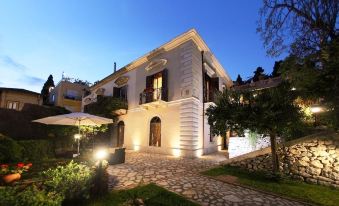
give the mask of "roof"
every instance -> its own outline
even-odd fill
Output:
[[[261,80],[242,85],[238,85],[231,87],[235,90],[257,90],[269,88],[275,87],[279,85],[282,81],[282,78],[280,77],[276,77],[274,78],[270,78],[263,80]]]
[[[0,87],[0,91],[9,91],[23,93],[35,95],[40,95],[40,93],[34,92],[29,90],[18,88],[12,88]]]
[[[223,78],[227,79],[229,82],[233,82],[232,81],[229,75],[216,58],[208,47],[204,41],[195,29],[190,29],[190,30],[178,36],[166,43],[155,49],[151,51],[139,58],[124,66],[114,73],[113,73],[101,80],[96,84],[91,87],[91,89],[95,89],[127,72],[132,70],[144,63],[147,62],[149,57],[155,56],[158,52],[167,51],[168,51],[190,40],[192,40],[197,46],[201,51],[207,51],[211,53],[211,58],[216,65],[215,66],[217,71],[221,74]]]

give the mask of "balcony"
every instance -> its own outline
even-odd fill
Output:
[[[158,89],[146,89],[141,93],[140,94],[139,104],[142,108],[146,109],[153,108],[163,107],[167,105],[168,97],[168,90],[164,88],[160,88]]]

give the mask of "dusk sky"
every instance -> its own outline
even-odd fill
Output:
[[[68,76],[92,82],[99,80],[112,73],[113,69],[113,62],[117,61],[118,69],[184,32],[192,28],[196,29],[230,75],[234,81],[238,73],[245,79],[251,75],[257,66],[262,66],[266,73],[270,73],[275,60],[281,60],[283,56],[276,58],[267,57],[265,50],[259,36],[256,32],[256,22],[259,18],[258,11],[261,6],[261,0],[239,0],[229,1],[197,0],[193,1],[175,0],[146,0],[99,1],[69,0],[47,1],[43,0],[27,1],[4,0],[0,2],[0,87],[9,87],[24,88],[39,92],[48,75],[53,74],[55,83],[60,80],[63,70]]]

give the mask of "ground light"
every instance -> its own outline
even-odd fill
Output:
[[[324,108],[318,105],[314,105],[310,107],[310,110],[311,112],[314,116],[314,126],[317,126],[317,114],[324,111]]]
[[[94,154],[94,159],[98,161],[99,161],[98,167],[97,170],[95,177],[96,192],[94,192],[98,195],[101,195],[106,192],[107,192],[107,182],[104,175],[103,162],[103,161],[107,160],[109,154],[107,149],[103,148],[99,148],[101,149],[97,149]]]

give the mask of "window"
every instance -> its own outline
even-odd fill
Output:
[[[67,99],[71,99],[76,100],[80,98],[79,92],[75,90],[67,90],[66,93],[65,98]]]
[[[18,110],[19,108],[19,102],[13,101],[8,101],[7,104],[7,109],[13,109]]]
[[[147,103],[159,100],[168,101],[168,71],[169,70],[165,69],[160,72],[150,75],[146,77],[146,87],[142,93],[140,95],[140,99],[139,104]]]
[[[122,87],[113,87],[113,97],[118,98],[125,100],[127,100],[127,85],[126,85]]]
[[[153,146],[160,147],[161,145],[161,121],[159,117],[153,117],[150,122],[150,133],[149,146]]]
[[[157,100],[161,99],[161,95],[162,83],[162,73],[156,73],[158,74],[154,75],[153,84],[153,91],[154,89],[153,96],[153,100]]]

